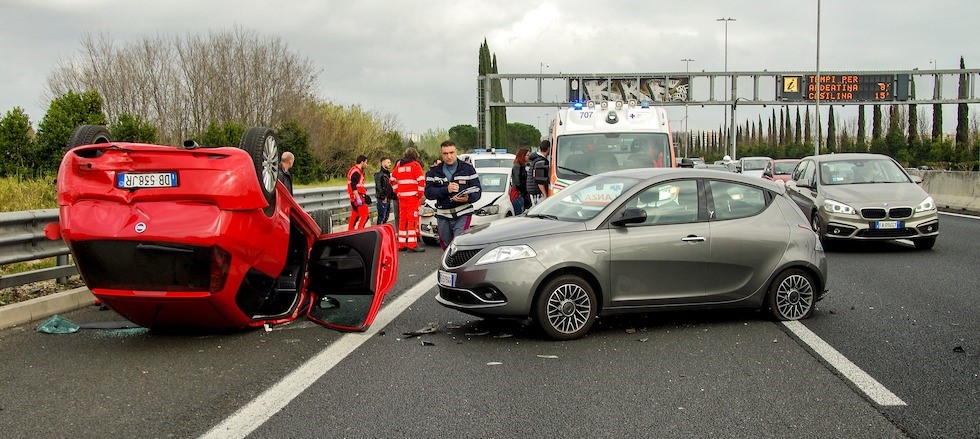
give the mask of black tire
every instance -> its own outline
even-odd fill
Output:
[[[576,275],[563,275],[551,280],[545,285],[534,306],[535,319],[542,330],[547,336],[555,340],[572,340],[582,337],[589,330],[596,320],[597,308],[597,302],[596,295],[588,282]]]
[[[777,275],[770,286],[766,301],[767,308],[773,318],[781,321],[807,319],[814,313],[818,287],[811,274],[801,269],[792,268],[784,271]]]
[[[73,130],[66,145],[66,152],[78,146],[85,145],[111,143],[112,139],[107,127],[100,125],[80,125]]]
[[[310,212],[310,216],[312,217],[314,221],[321,229],[321,233],[326,234],[331,232],[332,226],[331,222],[332,220],[330,211],[326,209],[313,210],[315,211]]]
[[[815,211],[811,213],[811,227],[818,237],[822,243],[826,243],[824,236],[824,228],[821,220],[817,212]]]
[[[931,236],[933,237],[916,238],[912,240],[914,245],[917,250],[929,250],[933,248],[936,242],[937,236]]]
[[[276,204],[276,187],[278,179],[280,157],[277,139],[271,129],[264,127],[251,127],[244,133],[239,148],[245,150],[252,159],[259,185],[268,204],[264,211],[267,217],[271,217],[275,210]]]
[[[427,245],[432,246],[437,246],[439,245],[438,238],[421,237],[422,241]]]

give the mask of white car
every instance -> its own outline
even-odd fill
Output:
[[[738,171],[744,175],[757,177],[758,178],[763,178],[763,173],[767,166],[770,165],[773,159],[769,157],[744,157],[739,160]]]
[[[501,218],[514,216],[514,209],[508,195],[511,176],[511,167],[477,167],[482,190],[481,198],[473,204],[475,211],[471,220],[471,226],[488,223]],[[435,245],[438,241],[437,221],[435,215],[434,201],[427,199],[420,209],[420,223],[421,235],[424,242]]]

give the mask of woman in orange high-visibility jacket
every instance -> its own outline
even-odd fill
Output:
[[[347,190],[351,204],[351,214],[348,227],[348,230],[354,230],[364,227],[369,217],[369,205],[371,201],[366,192],[365,181],[363,169],[367,162],[367,157],[363,155],[359,155],[356,159],[356,163],[347,171]]]
[[[392,172],[392,188],[398,200],[399,215],[398,236],[397,244],[399,250],[406,250],[414,252],[425,252],[424,248],[418,246],[419,234],[419,210],[424,195],[425,175],[421,165],[418,161],[418,152],[413,148],[407,148],[403,158],[399,160]]]

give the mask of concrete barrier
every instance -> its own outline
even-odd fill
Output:
[[[969,171],[957,171],[909,170],[910,174],[922,177],[922,188],[933,197],[940,209],[951,211],[960,211],[973,214],[980,214],[980,173]]]

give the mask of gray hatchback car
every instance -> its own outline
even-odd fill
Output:
[[[848,153],[811,156],[803,159],[798,163],[786,188],[789,195],[809,217],[813,228],[824,242],[829,244],[829,240],[883,240],[910,239],[917,249],[925,250],[933,248],[939,233],[939,216],[935,202],[896,161],[884,154]]]
[[[598,315],[689,308],[764,308],[777,320],[795,320],[809,317],[826,291],[827,266],[822,246],[805,217],[780,186],[761,179],[697,169],[628,169],[592,176],[579,181],[530,209],[525,215],[478,226],[457,237],[444,254],[437,278],[440,304],[475,316],[533,318],[548,337],[561,340],[575,339],[587,333]]]

